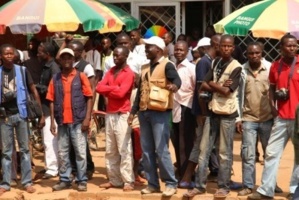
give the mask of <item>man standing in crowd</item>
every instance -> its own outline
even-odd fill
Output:
[[[95,78],[95,74],[92,65],[85,61],[82,57],[82,53],[84,49],[83,45],[80,41],[72,40],[67,44],[67,47],[73,50],[75,62],[74,63],[74,68],[80,72],[83,72],[87,77],[90,83],[90,85],[92,89],[92,91],[94,91],[95,83],[94,84]],[[93,175],[95,168],[90,151],[89,145],[88,142],[86,147],[87,165],[87,175],[88,179],[91,179]],[[74,175],[77,172],[75,160],[75,155],[74,150],[71,146],[70,155]],[[94,103],[94,99],[95,95],[93,95],[93,101]]]
[[[140,191],[143,194],[147,194],[160,192],[160,187],[157,169],[157,160],[158,162],[161,180],[166,183],[166,188],[162,195],[165,196],[171,196],[177,192],[177,181],[175,177],[172,163],[168,147],[170,132],[170,128],[169,124],[170,120],[173,101],[173,93],[177,92],[181,85],[181,80],[173,64],[167,59],[163,57],[165,45],[164,41],[160,37],[154,36],[148,39],[144,39],[145,45],[145,49],[147,57],[150,61],[150,63],[142,67],[141,80],[137,91],[136,98],[129,117],[128,120],[129,125],[131,124],[135,114],[138,112],[139,122],[140,122],[141,140],[141,144],[143,152],[143,160],[144,168],[148,182],[148,187]],[[164,111],[158,111],[148,108],[150,88],[154,86],[166,89],[170,91],[167,109]]]
[[[165,57],[169,57],[167,58],[174,63],[176,63],[176,60],[174,56],[174,46],[173,42],[174,38],[173,34],[170,32],[168,32],[164,34],[163,39],[165,43],[166,47],[164,51]]]
[[[101,44],[102,51],[101,52],[101,69],[99,77],[96,77],[95,84],[95,85],[100,81],[102,80],[105,69],[105,64],[109,59],[113,59],[113,52],[111,48],[111,39],[108,37],[106,37],[102,38],[100,45]],[[98,102],[98,110],[102,111],[106,111],[105,99],[104,98],[101,94],[100,96],[98,93],[95,95],[99,95]]]
[[[101,56],[97,49],[96,50],[95,40],[91,38],[89,38],[85,45],[83,47],[86,53],[85,54],[84,60],[90,64],[93,67],[94,71],[97,71],[101,69]]]
[[[224,198],[229,194],[230,190],[231,172],[233,160],[233,141],[235,130],[235,120],[238,115],[237,108],[236,99],[241,70],[241,65],[235,60],[231,56],[234,49],[234,38],[229,35],[222,35],[220,41],[220,48],[221,58],[215,59],[213,62],[212,67],[205,77],[205,79],[202,85],[202,91],[212,92],[212,98],[208,105],[212,113],[210,119],[211,131],[209,140],[207,143],[206,150],[202,153],[206,153],[205,159],[209,158],[216,139],[218,141],[216,147],[219,160],[218,183],[218,189],[213,196],[216,198]],[[206,191],[207,169],[206,171],[207,160],[203,160],[203,165],[198,168],[196,187],[192,190],[193,192],[192,196],[199,194],[204,194]],[[229,79],[233,80],[230,86],[226,86],[226,81]],[[189,192],[185,196],[190,197]]]
[[[116,42],[117,46],[123,46],[128,48],[129,50],[130,51],[126,62],[132,70],[134,72],[138,74],[140,74],[141,70],[141,67],[145,62],[144,58],[143,58],[139,55],[132,52],[132,42],[130,37],[125,33],[119,33],[121,34],[117,35]],[[113,57],[112,57],[106,61],[105,66],[104,74],[111,68],[115,65],[113,61]]]
[[[146,58],[145,49],[145,44],[143,42],[140,30],[139,29],[135,29],[130,32],[130,36],[132,41],[132,50],[133,48],[132,52],[137,54],[141,56],[144,60],[148,59]]]
[[[104,37],[101,41],[101,49],[102,47],[101,56],[101,67],[102,73],[104,72],[105,68],[105,64],[107,61],[107,60],[111,59],[112,55],[113,57],[113,52],[111,48],[111,39],[108,37]]]
[[[0,49],[2,64],[0,68],[0,92],[1,96],[0,101],[1,116],[0,121],[1,141],[2,151],[2,169],[3,177],[0,186],[0,195],[10,190],[12,161],[12,154],[14,142],[14,131],[15,131],[21,155],[21,173],[22,171],[21,184],[28,193],[34,193],[35,189],[32,185],[32,174],[30,152],[28,144],[29,144],[29,132],[27,122],[27,107],[26,103],[28,98],[27,94],[31,92],[38,103],[41,107],[40,99],[30,74],[26,68],[13,64],[16,50],[11,44],[3,44]],[[45,120],[43,115],[39,120],[39,128],[43,128]]]
[[[205,76],[211,68],[211,64],[212,60],[216,57],[215,49],[211,45],[211,38],[204,37],[198,41],[197,45],[197,49],[205,53],[205,55],[200,60],[196,66],[195,73],[196,79],[196,83],[194,91],[192,106],[192,114],[195,115],[197,124],[196,137],[194,140],[194,144],[191,152],[189,157],[189,161],[184,176],[179,184],[179,187],[184,188],[192,188],[193,184],[191,182],[191,178],[198,163],[199,157],[200,152],[202,152],[205,150],[200,151],[200,145],[202,141],[206,141],[203,139],[208,139],[210,131],[210,125],[209,116],[210,112],[207,113],[208,107],[207,102],[209,101],[204,100],[204,109],[200,108],[198,96],[199,89],[202,82]],[[214,173],[214,171],[210,169],[210,173]],[[218,161],[217,163],[217,172],[218,170]],[[207,142],[203,142],[204,145]],[[220,37],[219,39],[218,43],[220,41]],[[216,156],[214,156],[216,159],[217,162]],[[201,161],[200,166],[202,162],[204,161]],[[192,190],[189,191],[192,193]]]
[[[60,72],[60,68],[54,59],[55,55],[55,47],[50,43],[41,43],[38,48],[38,51],[37,55],[41,63],[42,71],[39,83],[35,86],[39,94],[41,101],[43,113],[45,117],[45,125],[42,131],[43,140],[45,152],[45,166],[46,170],[42,177],[44,179],[52,178],[58,175],[58,148],[57,137],[54,137],[50,130],[51,119],[50,116],[50,102],[46,98],[47,93],[49,84],[54,74]]]
[[[238,192],[238,196],[245,196],[251,194],[255,184],[256,173],[255,166],[255,162],[257,135],[259,135],[263,150],[265,153],[273,123],[273,117],[271,111],[271,107],[269,103],[269,97],[268,93],[269,89],[269,74],[271,63],[262,58],[263,48],[262,44],[258,42],[254,42],[247,45],[247,55],[248,61],[242,67],[240,84],[238,96],[239,116],[236,121],[237,131],[242,134],[242,145],[241,149],[242,165],[242,175],[243,189]]]
[[[58,73],[54,75],[49,85],[46,98],[50,101],[51,125],[51,131],[53,135],[58,137],[59,175],[60,181],[52,187],[53,191],[57,191],[70,188],[72,181],[70,177],[72,170],[69,152],[72,144],[74,149],[77,168],[77,172],[75,180],[78,185],[78,191],[87,191],[87,182],[86,169],[87,165],[86,159],[87,133],[91,117],[92,103],[92,99],[93,93],[89,82],[85,74],[76,70],[73,66],[75,59],[73,50],[66,48],[59,52],[60,62],[62,69],[61,73]],[[56,131],[56,122],[58,126]]]
[[[37,56],[38,51],[38,47],[40,43],[41,42],[37,39],[33,37],[34,38],[31,38],[28,45],[28,49],[27,51],[23,51],[24,55],[24,66],[27,68],[31,75],[34,83],[35,84],[39,83],[39,81],[41,77],[42,68],[40,67],[40,63]]]
[[[265,163],[262,175],[261,185],[255,193],[251,194],[248,198],[253,200],[266,199],[273,199],[279,163],[281,157],[284,149],[290,137],[293,139],[295,118],[295,111],[299,101],[299,92],[298,94],[299,87],[298,83],[299,75],[299,60],[296,54],[298,49],[297,44],[297,40],[295,36],[288,34],[282,37],[280,41],[281,59],[273,63],[271,67],[269,77],[270,85],[269,96],[271,109],[273,117],[275,117],[274,124],[270,136],[266,150]],[[299,166],[295,164],[290,185],[290,198],[297,187],[298,182],[297,175],[294,173]]]
[[[126,61],[129,55],[129,49],[123,46],[119,46],[114,49],[113,56],[115,67],[112,67],[106,74],[102,81],[98,83],[96,90],[99,93],[105,96],[108,100],[105,120],[106,124],[105,130],[106,134],[106,152],[105,156],[106,160],[106,165],[109,182],[100,185],[100,188],[123,187],[123,191],[130,191],[134,190],[133,156],[132,151],[131,129],[128,125],[127,121],[131,105],[130,100],[131,93],[134,85],[134,73],[127,64]]]
[[[185,172],[190,154],[193,147],[195,135],[196,123],[195,116],[191,112],[193,97],[195,86],[195,65],[188,61],[187,57],[188,49],[188,44],[184,41],[179,41],[175,44],[174,51],[174,55],[177,61],[176,65],[176,69],[180,77],[182,84],[179,90],[174,94],[174,98],[172,114],[173,128],[173,140],[172,140],[175,151],[176,158],[177,168],[179,179],[181,179]]]

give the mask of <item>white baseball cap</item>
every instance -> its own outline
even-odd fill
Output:
[[[203,38],[199,40],[196,47],[192,49],[194,50],[192,51],[196,51],[199,47],[207,46],[210,46],[211,45],[210,42],[211,39],[207,37],[203,37]]]
[[[159,47],[160,49],[164,50],[165,46],[165,43],[163,39],[157,36],[153,36],[147,39],[143,39],[144,43],[146,44],[155,45]]]
[[[68,48],[66,48],[62,49],[59,53],[59,57],[63,54],[65,54],[66,53],[71,55],[74,56],[74,53],[72,49]]]

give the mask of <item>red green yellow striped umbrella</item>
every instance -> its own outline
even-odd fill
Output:
[[[12,33],[17,34],[37,33],[41,31],[42,26],[45,26],[49,32],[67,31],[76,31],[81,24],[85,32],[98,30],[102,33],[122,31],[123,26],[129,31],[138,27],[140,22],[129,14],[117,7],[111,4],[96,0],[12,0],[0,8],[0,34],[4,34],[7,26],[9,27]]]
[[[294,35],[299,39],[299,0],[264,0],[243,7],[230,14],[218,22],[214,25],[216,32],[220,33],[224,33],[241,36],[246,36],[250,30],[254,37],[264,37],[269,38],[280,39],[284,34],[289,33]]]

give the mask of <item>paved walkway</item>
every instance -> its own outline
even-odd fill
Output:
[[[58,178],[47,180],[37,180],[34,185],[37,190],[37,192],[33,194],[28,194],[19,188],[12,188],[11,191],[4,194],[0,197],[0,200],[4,199],[15,200],[27,199],[28,200],[46,200],[44,199],[53,200],[72,200],[76,199],[103,200],[134,200],[145,199],[152,200],[163,199],[176,200],[187,199],[182,196],[186,190],[182,189],[179,189],[177,194],[170,198],[163,198],[160,194],[146,195],[140,196],[140,190],[144,187],[136,187],[134,192],[123,192],[122,189],[102,189],[98,187],[98,185],[107,181],[105,173],[104,150],[104,145],[105,141],[104,134],[99,134],[98,139],[100,146],[100,151],[93,151],[92,153],[96,168],[94,176],[92,180],[88,182],[88,191],[79,193],[77,192],[75,183],[72,189],[53,193],[51,187],[58,182]],[[293,162],[293,147],[290,141],[284,152],[281,162],[278,175],[278,185],[283,189],[284,193],[275,195],[275,199],[285,199],[288,193],[288,188]],[[233,181],[241,182],[242,178],[241,168],[240,147],[240,135],[235,135],[234,152],[234,162],[233,166],[234,172],[232,176]],[[192,200],[213,200],[213,194],[217,188],[216,184],[211,182],[208,185],[207,195],[195,196]],[[34,151],[34,158],[36,167],[34,171],[37,172],[43,169],[43,154]],[[263,166],[259,163],[257,163],[257,184],[260,184],[261,180],[260,181]],[[237,191],[232,191],[227,199],[237,199]],[[171,151],[173,160],[174,162],[174,151],[171,145]],[[161,184],[162,190],[164,189],[164,184]],[[239,198],[243,200],[247,198]]]

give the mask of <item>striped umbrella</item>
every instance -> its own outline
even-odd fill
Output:
[[[294,35],[299,39],[299,0],[264,0],[243,7],[230,14],[218,22],[214,25],[216,32],[220,33],[224,33],[241,36],[246,36],[250,30],[254,37],[264,37],[269,38],[280,39],[284,34],[289,33]]]
[[[67,31],[76,31],[81,24],[85,32],[98,30],[102,33],[122,31],[123,26],[125,26],[127,32],[138,27],[140,22],[129,14],[117,7],[111,4],[96,0],[12,0],[0,8],[0,34],[4,34],[6,27],[9,27],[12,33],[17,34],[37,33],[41,31],[42,26],[45,26],[49,32]]]

